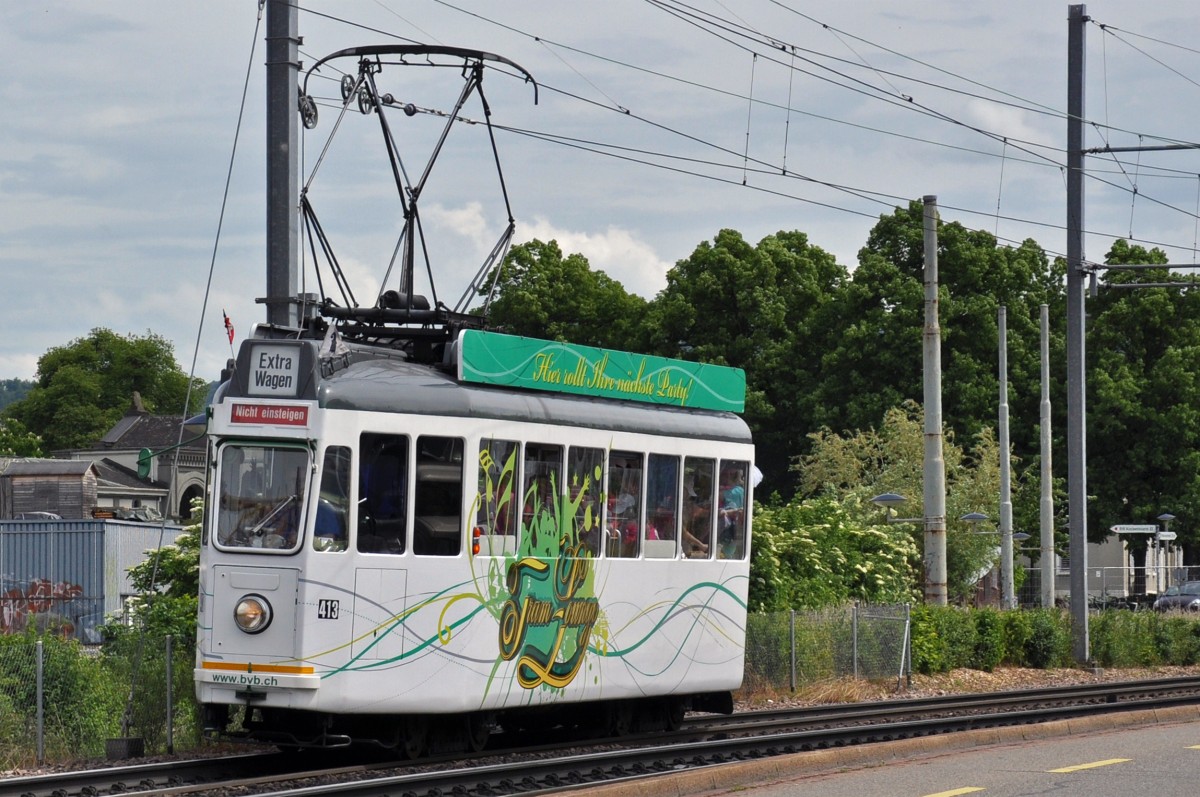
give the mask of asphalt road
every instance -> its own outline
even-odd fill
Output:
[[[1200,787],[1200,705],[1155,711],[1139,711],[1084,719],[979,731],[780,757],[764,761],[711,767],[681,774],[572,792],[596,797],[736,794],[740,797],[955,797],[962,795],[1005,797],[1052,795],[1062,797],[1194,797]]]

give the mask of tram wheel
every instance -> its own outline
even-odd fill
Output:
[[[633,704],[628,701],[617,701],[608,705],[606,709],[607,717],[607,728],[610,735],[618,737],[630,734],[634,726],[635,713]]]
[[[670,697],[665,700],[664,711],[666,730],[674,731],[679,729],[682,725],[686,712],[686,704],[683,698]]]
[[[485,748],[490,738],[493,723],[490,716],[485,713],[468,714],[464,721],[464,733],[466,741],[466,749],[470,752],[480,752]]]
[[[423,717],[407,717],[402,723],[400,730],[400,747],[406,757],[410,759],[419,759],[426,751],[429,737],[430,727],[428,719]]]

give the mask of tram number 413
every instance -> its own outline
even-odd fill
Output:
[[[319,599],[317,609],[317,619],[338,619],[339,613],[339,601],[335,599]]]

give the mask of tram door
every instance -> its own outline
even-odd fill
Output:
[[[404,623],[407,600],[407,570],[372,568],[357,568],[355,576],[355,608],[353,614],[353,630],[352,657],[356,660],[389,660],[402,656],[405,648],[405,630]]]

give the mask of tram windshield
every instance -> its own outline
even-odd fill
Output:
[[[304,506],[310,467],[308,449],[300,447],[278,447],[258,445],[228,444],[221,449],[218,482],[216,540],[219,547],[290,551],[296,548],[300,540],[301,514]]]

